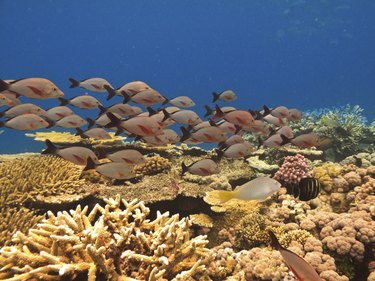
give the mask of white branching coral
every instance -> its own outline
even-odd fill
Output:
[[[212,252],[204,246],[208,243],[205,236],[190,237],[191,220],[184,218],[180,220],[178,215],[170,216],[166,213],[162,214],[158,213],[156,219],[152,221],[145,218],[149,215],[149,210],[143,203],[136,200],[129,202],[122,200],[118,196],[114,199],[105,199],[106,206],[97,205],[89,212],[87,206],[82,209],[80,205],[74,210],[60,212],[55,215],[50,211],[45,219],[34,228],[30,229],[27,235],[17,231],[13,238],[15,245],[5,247],[0,250],[0,279],[9,281],[26,280],[72,280],[80,277],[91,281],[98,280],[130,280],[134,278],[138,280],[188,280],[192,278],[198,278],[205,274],[205,265],[212,259]]]

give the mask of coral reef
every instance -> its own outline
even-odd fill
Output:
[[[331,192],[333,187],[333,178],[335,178],[339,176],[341,172],[342,168],[340,165],[331,162],[327,162],[320,166],[314,168],[313,171],[313,176],[321,182],[324,190],[328,192]]]
[[[26,133],[25,135],[32,138],[37,141],[44,141],[48,139],[55,144],[60,145],[69,145],[82,143],[86,144],[106,146],[122,144],[125,138],[121,136],[115,136],[115,134],[111,132],[109,134],[111,137],[111,139],[103,139],[99,140],[90,138],[82,138],[68,132],[62,132],[51,131],[47,132]]]
[[[153,175],[169,169],[171,168],[171,162],[166,158],[164,158],[158,155],[154,155],[156,156],[152,156],[145,158],[145,163],[142,163],[137,165],[133,168],[133,172],[138,175],[140,176],[149,175]]]
[[[362,114],[363,110],[360,106],[356,105],[353,106],[347,105],[343,107],[322,109],[311,112],[304,113],[304,118],[298,122],[294,122],[291,126],[293,130],[296,134],[314,131],[322,138],[323,142],[321,147],[325,152],[326,159],[332,161],[339,161],[350,155],[359,151],[361,142],[364,142],[367,137],[365,133],[366,125],[366,121]]]
[[[19,209],[12,207],[2,207],[0,210],[0,223],[1,221],[0,228],[0,247],[6,246],[11,244],[11,239],[13,235],[16,231],[26,232],[32,227],[42,220],[45,217],[36,215],[35,211],[22,207]],[[0,202],[2,206],[5,206],[4,202]]]
[[[88,195],[95,192],[87,186],[85,180],[80,178],[81,172],[81,168],[70,162],[52,155],[40,155],[38,156],[22,157],[22,158],[9,161],[0,164],[0,197],[6,197],[6,205],[19,205],[26,201],[31,202],[39,201],[46,202],[52,201],[57,202],[71,201]]]
[[[114,199],[105,199],[106,206],[102,207],[97,204],[90,213],[87,207],[78,206],[75,210],[60,212],[56,215],[48,212],[48,218],[39,223],[36,227],[29,230],[28,235],[18,231],[13,238],[15,245],[3,247],[0,252],[0,279],[5,280],[32,280],[36,279],[49,280],[72,280],[79,277],[83,279],[93,281],[100,277],[101,280],[130,280],[125,277],[135,278],[133,280],[184,280],[206,274],[205,266],[212,258],[212,252],[204,246],[208,243],[204,236],[190,237],[190,231],[191,221],[187,218],[179,219],[178,214],[171,217],[166,213],[157,215],[156,219],[152,221],[145,218],[149,215],[149,210],[143,203],[136,200],[129,202],[122,200],[118,196]]]
[[[285,157],[282,165],[278,171],[275,174],[273,178],[283,183],[291,185],[296,184],[302,179],[311,176],[311,170],[310,161],[300,154],[293,156],[289,156]]]

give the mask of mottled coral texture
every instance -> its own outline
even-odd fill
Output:
[[[279,169],[274,176],[274,179],[286,184],[296,184],[302,179],[311,176],[311,172],[310,161],[301,154],[298,154],[294,156],[289,156],[285,157],[282,165]]]

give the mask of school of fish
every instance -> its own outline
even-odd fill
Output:
[[[301,120],[303,114],[297,109],[280,105],[272,108],[265,106],[259,110],[238,109],[230,106],[221,107],[215,102],[229,102],[238,98],[232,90],[212,93],[214,106],[204,105],[206,113],[202,118],[191,108],[197,104],[188,96],[166,97],[143,81],[131,81],[115,88],[104,78],[91,78],[80,81],[70,77],[70,88],[80,87],[87,91],[93,92],[97,97],[87,94],[66,98],[65,94],[51,81],[45,78],[25,78],[16,80],[0,80],[0,107],[8,107],[0,112],[0,127],[18,130],[31,131],[55,126],[74,130],[81,138],[110,139],[109,131],[115,131],[117,135],[122,135],[142,141],[151,146],[162,146],[179,143],[194,144],[208,143],[217,145],[216,151],[217,157],[205,158],[189,164],[182,163],[181,178],[186,173],[202,176],[216,174],[220,172],[217,162],[223,157],[234,159],[245,159],[256,149],[241,137],[247,132],[257,135],[259,146],[275,148],[288,144],[304,148],[320,146],[320,140],[314,132],[294,136],[288,122]],[[46,139],[46,148],[41,154],[53,154],[79,165],[84,166],[84,170],[94,169],[104,176],[114,180],[126,180],[135,177],[132,171],[134,166],[145,161],[144,155],[133,149],[124,149],[111,154],[105,154],[93,148],[80,146],[58,147],[50,141]],[[237,187],[232,191],[218,191],[221,203],[234,199],[263,201],[279,190],[281,184],[275,180],[267,177],[259,177]],[[295,275],[302,280],[319,280],[314,270],[301,258],[281,247],[274,236],[270,233],[274,247],[278,249]],[[21,103],[24,98],[36,100],[57,99],[60,104],[46,110],[33,103]],[[74,108],[86,110],[100,110],[96,119],[86,118],[75,113]],[[117,96],[122,98],[121,102],[106,106],[101,101],[107,93],[107,101]],[[308,199],[315,195],[314,182],[307,182],[300,186],[310,187]],[[109,162],[101,163],[99,158],[107,158]],[[170,126],[179,127],[180,133]],[[81,128],[87,124],[87,129]]]

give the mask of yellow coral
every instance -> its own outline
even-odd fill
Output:
[[[313,173],[314,177],[320,181],[325,189],[325,190],[330,191],[332,187],[333,182],[333,178],[338,177],[342,171],[342,167],[339,165],[335,164],[331,162],[327,162],[320,166],[314,168]]]
[[[85,180],[80,179],[81,171],[80,167],[70,162],[52,155],[39,155],[35,156],[26,157],[5,162],[0,165],[0,197],[6,198],[5,204],[9,205],[14,204],[19,205],[27,199],[40,200],[44,197],[74,194],[88,194],[85,185]]]
[[[158,212],[156,219],[152,221],[146,219],[150,210],[141,202],[135,200],[128,202],[118,196],[114,199],[104,199],[106,205],[102,208],[98,203],[90,213],[87,206],[82,209],[80,205],[74,210],[60,212],[56,215],[49,211],[47,218],[29,231],[27,235],[18,231],[14,236],[13,241],[15,245],[2,248],[0,255],[1,280],[8,278],[13,281],[34,280],[73,280],[82,279],[93,281],[99,277],[104,280],[157,280],[196,280],[198,274],[206,275],[205,266],[212,258],[212,252],[204,246],[208,243],[205,236],[190,237],[191,220],[184,218],[180,220],[178,215],[169,217],[168,213],[161,214]]]
[[[68,132],[63,132],[49,131],[51,132],[46,132],[26,133],[25,135],[33,138],[37,141],[44,141],[48,139],[54,143],[62,145],[67,144],[87,143],[93,145],[111,145],[115,144],[122,143],[125,138],[120,136],[115,136],[115,134],[111,132],[109,134],[111,137],[111,139],[106,139],[100,140],[89,138],[82,138],[79,136],[74,135]]]
[[[13,207],[4,207],[6,208],[1,208],[0,213],[0,247],[6,246],[10,244],[11,239],[14,233],[17,231],[27,232],[30,228],[37,224],[44,216],[37,216],[34,211],[24,208],[17,209]]]
[[[171,168],[171,162],[166,158],[164,158],[159,155],[149,157],[145,158],[145,163],[142,163],[135,166],[133,170],[134,173],[140,175],[153,175],[169,169]]]

